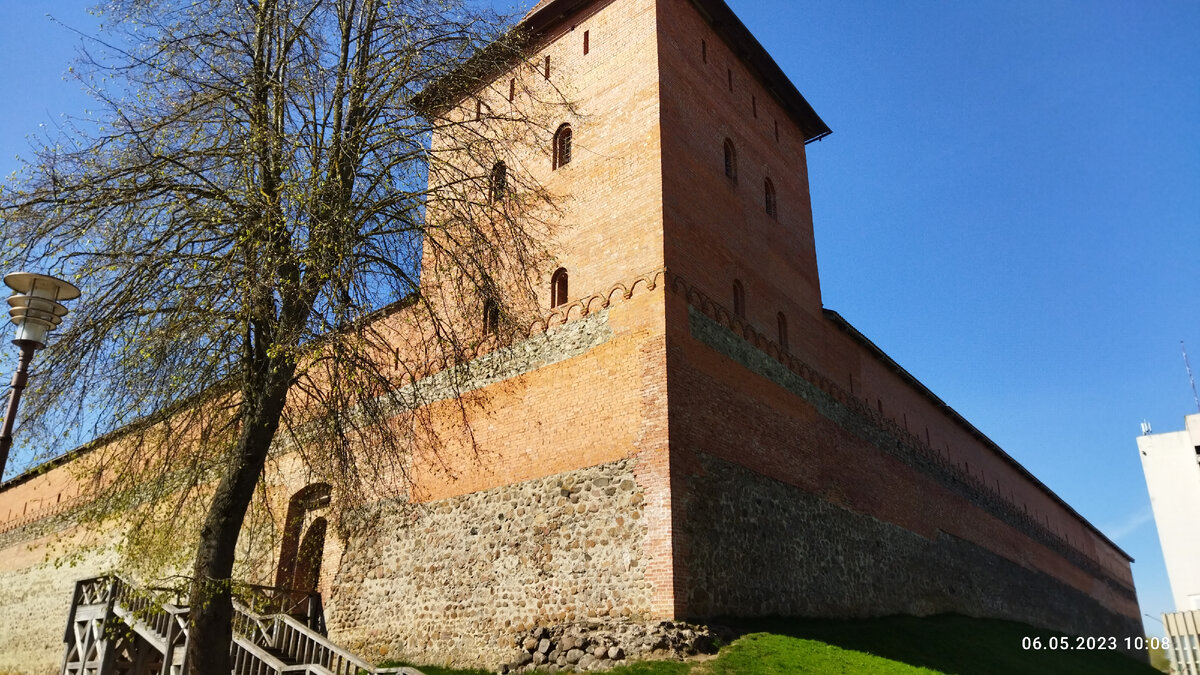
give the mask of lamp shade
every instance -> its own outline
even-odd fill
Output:
[[[32,341],[40,347],[45,345],[46,335],[60,324],[68,310],[59,302],[79,298],[80,291],[72,284],[48,275],[24,272],[6,274],[3,281],[16,292],[8,299],[10,318],[17,327],[14,341]]]

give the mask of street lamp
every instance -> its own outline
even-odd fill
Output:
[[[80,291],[70,283],[47,275],[32,273],[19,272],[6,275],[3,282],[16,292],[8,299],[10,319],[18,327],[12,342],[20,348],[19,366],[12,380],[10,397],[0,437],[0,481],[2,479],[12,441],[12,431],[21,394],[27,382],[27,371],[35,350],[44,347],[47,333],[59,325],[68,310],[58,301],[68,301],[79,297]]]

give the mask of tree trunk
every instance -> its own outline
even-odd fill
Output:
[[[245,515],[261,475],[270,445],[278,428],[294,366],[275,365],[264,378],[266,386],[247,406],[247,414],[232,458],[215,492],[198,544],[190,594],[189,633],[187,648],[188,672],[194,675],[229,675],[231,671],[230,647],[232,643],[232,606],[231,585],[236,546]]]

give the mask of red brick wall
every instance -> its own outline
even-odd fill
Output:
[[[675,606],[671,499],[666,416],[665,295],[661,274],[642,281],[623,280],[635,289],[629,298],[619,289],[604,310],[600,297],[590,302],[590,318],[553,329],[549,340],[587,325],[606,334],[598,345],[559,361],[532,364],[532,370],[474,390],[475,401],[465,409],[476,446],[462,433],[463,411],[452,400],[434,404],[431,410],[443,446],[435,453],[422,446],[409,468],[414,481],[410,495],[440,513],[446,503],[466,495],[489,495],[501,487],[572,474],[584,468],[630,463],[646,531],[645,540],[623,542],[641,552],[636,569],[650,588],[622,607],[619,589],[595,589],[571,575],[543,580],[564,594],[554,606],[584,607],[599,591],[617,599],[614,606],[578,615],[594,618],[603,610],[616,617],[631,609],[637,618],[672,618]],[[78,552],[70,539],[56,548],[53,533],[31,518],[15,517],[0,524],[0,585],[27,590],[0,598],[0,613],[22,618],[21,632],[0,636],[0,665],[49,672],[59,649],[70,589],[77,578],[95,574],[116,561],[94,555],[83,557],[84,567],[56,566],[53,557]],[[367,574],[360,568],[372,550],[359,540],[343,541],[330,535],[324,552],[321,590],[334,613],[340,605],[333,583]],[[71,466],[60,466],[32,479],[0,490],[0,506],[19,505],[71,485]],[[288,454],[272,464],[273,472],[266,478],[278,507],[307,483],[309,473]],[[626,512],[580,514],[581,521],[610,530]],[[524,620],[541,625],[563,619],[547,610],[546,614],[527,613]],[[409,615],[402,611],[405,598],[393,596],[397,633]],[[504,623],[502,610],[494,616],[478,615],[493,630]],[[377,474],[375,488],[387,493],[390,476]],[[471,587],[465,582],[446,590],[446,597]],[[501,652],[474,653],[470,658],[486,660]],[[443,589],[424,588],[426,603]],[[265,569],[257,581],[270,583],[272,570]],[[387,633],[388,625],[372,626],[374,633]],[[348,586],[342,590],[354,599],[358,589]],[[405,570],[389,567],[387,573],[403,575]],[[569,555],[554,548],[548,555]],[[486,649],[498,649],[493,639]]]
[[[663,191],[666,267],[731,313],[733,279],[739,279],[746,289],[746,322],[769,340],[776,340],[776,312],[788,316],[790,353],[944,455],[952,466],[1042,523],[1048,531],[1104,570],[1115,584],[1133,590],[1128,559],[917,386],[822,314],[803,143],[799,132],[769,94],[687,0],[659,0],[663,138]],[[676,302],[668,308],[668,375],[673,476],[677,504],[700,454],[717,457],[824,497],[831,502],[932,538],[941,531],[976,543],[1022,566],[1044,572],[1102,601],[1112,612],[1137,617],[1136,603],[1113,594],[1092,574],[937,485],[926,476],[840,428],[792,394],[697,343],[688,334],[686,312]],[[738,178],[735,183],[724,176],[722,141],[731,137],[738,149]],[[779,220],[764,213],[762,177],[770,175],[778,192]],[[686,585],[687,570],[677,570],[677,587]],[[676,526],[689,516],[676,510]],[[677,540],[676,556],[688,546]],[[804,73],[789,74],[802,83]]]
[[[664,231],[667,267],[715,299],[732,308],[732,281],[739,278],[745,289],[747,318],[773,336],[777,311],[788,317],[792,351],[807,357],[816,356],[819,345],[806,327],[819,320],[821,303],[803,137],[780,106],[686,0],[660,0],[659,7],[662,119]],[[723,142],[728,137],[737,148],[737,181],[725,177]],[[764,202],[764,179],[771,178],[778,196],[778,218],[767,215]],[[702,42],[706,45],[707,63],[702,54]]]
[[[953,472],[953,465],[933,466],[917,447],[877,419],[822,392],[820,405],[756,372],[692,333],[683,292],[668,300],[668,379],[671,395],[672,496],[676,521],[677,613],[684,616],[764,613],[856,616],[937,611],[1004,617],[1086,635],[1098,630],[1127,632],[1138,616],[1131,579],[1097,568],[1110,562],[1087,553],[1063,556],[1062,541],[1024,523],[982,491],[982,484],[968,484]],[[799,518],[783,519],[770,530],[735,545],[729,540],[768,525],[752,516],[756,507],[755,486],[725,470],[713,477],[713,460],[747,469],[765,481],[790,486],[796,504],[814,495],[849,521],[859,518],[876,530],[917,535],[926,548],[907,540],[903,556],[885,536],[863,542],[838,519],[830,518],[825,529]],[[813,537],[840,551],[839,563],[831,569],[801,556],[785,578],[761,578],[778,564],[778,556],[766,547],[799,537]],[[720,517],[747,520],[723,531],[696,533],[698,523]],[[710,551],[720,549],[739,563],[734,571],[714,574]],[[737,347],[782,367],[774,358],[726,328],[720,328]],[[959,574],[966,591],[950,577],[930,578],[930,561]],[[765,584],[775,589],[766,611],[754,602]],[[820,599],[818,591],[836,585],[845,597]],[[713,483],[732,493],[715,502]],[[1031,597],[1028,587],[1035,582],[1047,592]],[[989,565],[970,566],[977,557]],[[847,569],[862,569],[863,574],[846,574]],[[726,583],[732,576],[743,585]]]
[[[1040,486],[1031,481],[1007,459],[996,453],[968,428],[946,413],[943,407],[915,388],[901,375],[855,342],[835,325],[826,324],[826,338],[831,347],[822,365],[823,371],[848,391],[853,381],[853,394],[899,425],[926,442],[950,461],[1041,522],[1049,529],[1089,556],[1100,560],[1109,573],[1132,584],[1129,561]]]
[[[519,116],[529,110],[544,127],[540,147],[522,148],[507,161],[520,168],[552,195],[557,214],[549,218],[556,224],[554,236],[546,245],[553,259],[537,289],[541,307],[548,307],[550,274],[560,265],[570,271],[570,299],[607,290],[614,284],[663,267],[663,247],[659,128],[659,84],[653,0],[609,0],[598,2],[568,18],[528,57],[528,63],[498,78],[480,94],[488,109],[501,115],[514,108]],[[555,170],[552,166],[552,136],[561,123],[570,123],[573,131],[572,162]],[[475,115],[473,99],[451,115]],[[518,81],[516,101],[508,102],[509,84],[514,78]],[[550,78],[544,78],[544,58],[550,57]],[[584,33],[588,35],[589,51],[583,54]]]

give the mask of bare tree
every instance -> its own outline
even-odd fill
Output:
[[[465,402],[462,383],[480,343],[532,310],[530,288],[546,257],[541,245],[555,217],[553,200],[517,158],[547,143],[564,98],[533,77],[521,78],[519,95],[489,80],[520,61],[525,40],[498,19],[453,0],[112,0],[107,34],[92,40],[77,70],[104,109],[96,121],[81,121],[38,149],[20,177],[0,190],[6,263],[71,278],[87,295],[39,361],[18,440],[51,455],[65,450],[64,428],[102,437],[79,465],[91,472],[83,519],[121,518],[125,558],[160,570],[191,561],[189,663],[194,673],[230,672],[231,588],[237,551],[256,545],[240,537],[272,456],[291,451],[348,503],[368,493],[372,475],[385,471],[403,478],[413,444],[434,432],[424,404],[433,397]]]

